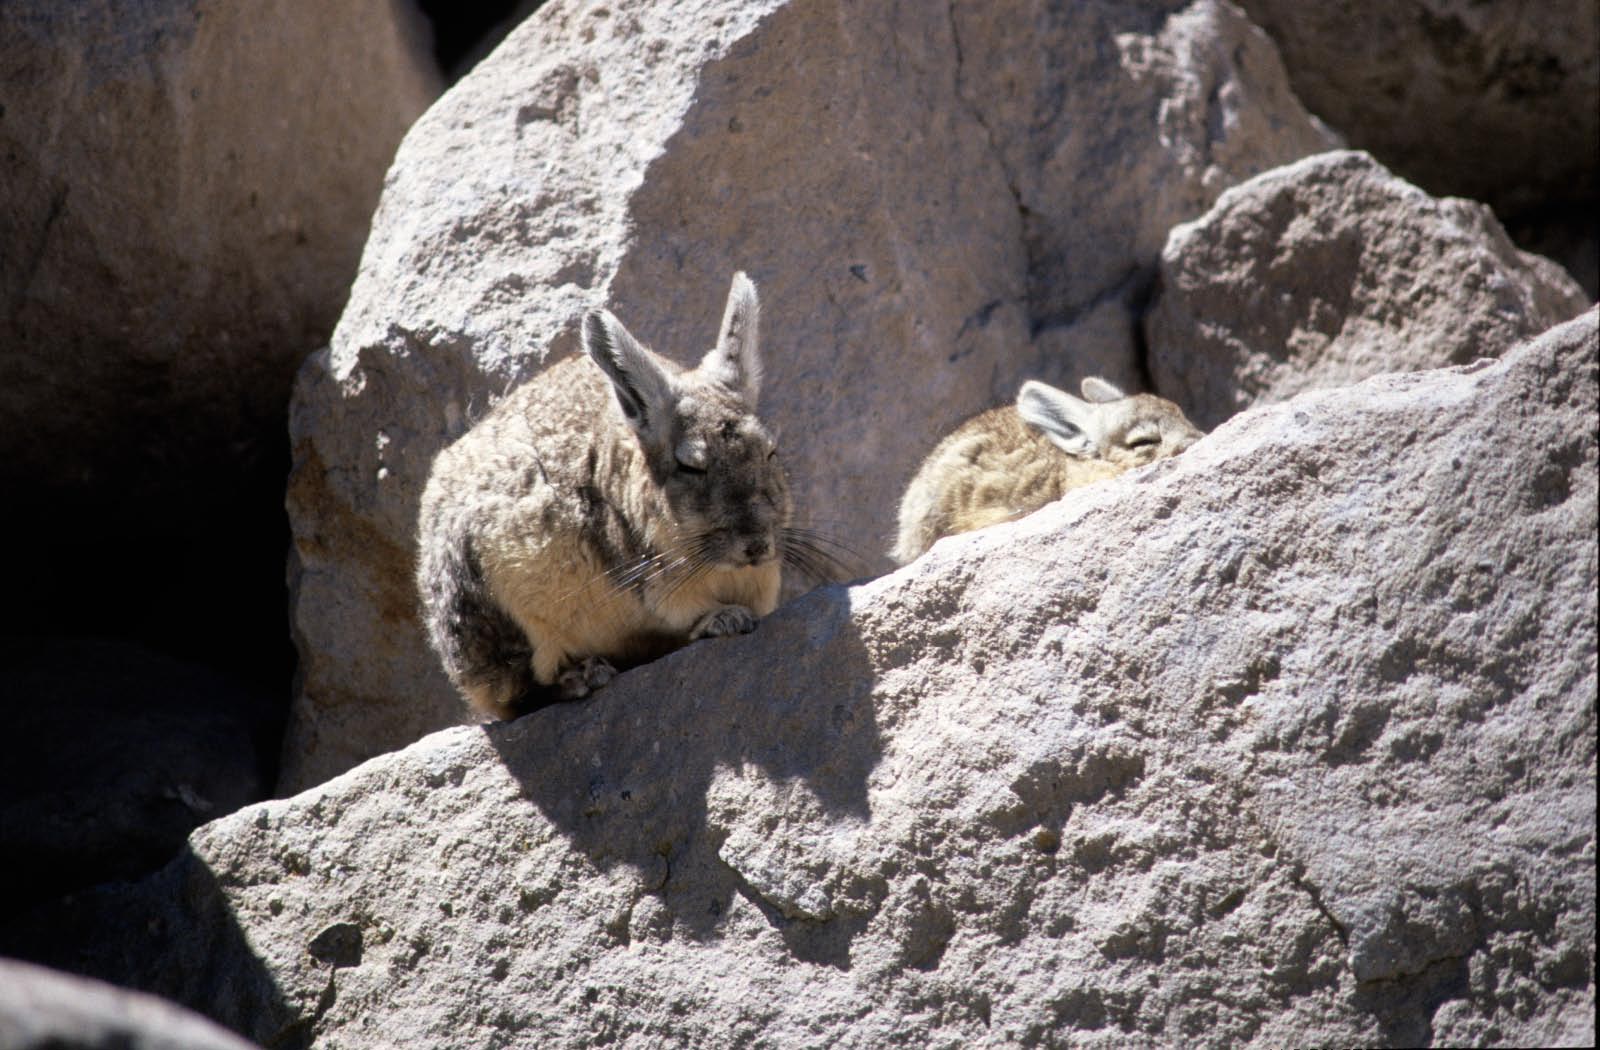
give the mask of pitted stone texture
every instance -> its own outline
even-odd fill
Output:
[[[1204,216],[1173,228],[1161,255],[1161,291],[1146,321],[1150,371],[1158,392],[1180,404],[1197,425],[1208,429],[1248,406],[1280,400],[1307,389],[1344,385],[1383,372],[1434,368],[1494,355],[1583,311],[1588,299],[1569,275],[1549,260],[1517,250],[1486,206],[1457,198],[1436,199],[1391,174],[1364,152],[1338,151],[1301,160],[1232,188]]]
[[[264,803],[198,830],[188,856],[148,883],[102,900],[102,946],[122,945],[143,979],[272,1043],[290,1030],[319,1045],[716,1045],[938,1047],[1578,1044],[1593,1040],[1597,454],[1597,317],[1593,311],[1490,364],[1378,378],[1241,414],[1182,456],[1086,489],[1019,522],[946,539],[905,569],[864,585],[820,589],[782,608],[749,636],[701,642],[623,676],[589,702],[545,709],[512,723],[449,729],[289,800]],[[216,969],[203,981],[169,964],[204,943]]]
[[[1025,377],[1136,376],[1134,312],[1170,223],[1199,213],[1227,184],[1330,144],[1290,95],[1269,41],[1226,3],[922,4],[700,0],[670,5],[628,3],[547,3],[419,122],[398,154],[349,305],[330,347],[301,373],[293,413],[294,623],[304,677],[285,748],[283,790],[299,789],[464,716],[416,625],[410,594],[415,507],[432,456],[510,385],[575,349],[578,316],[605,303],[654,349],[687,362],[710,345],[730,274],[746,269],[761,288],[766,373],[762,409],[784,442],[801,520],[856,548],[859,573],[884,570],[898,492],[929,448],[965,415],[1012,397]]]

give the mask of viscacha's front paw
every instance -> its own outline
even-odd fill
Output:
[[[562,672],[557,679],[557,686],[563,699],[574,700],[586,697],[609,683],[616,674],[615,668],[601,657],[588,657],[576,665]]]
[[[718,608],[705,615],[695,626],[690,635],[690,641],[704,638],[721,637],[752,632],[756,626],[757,618],[748,608],[737,605],[726,605]]]

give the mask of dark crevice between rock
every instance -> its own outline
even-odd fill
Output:
[[[418,6],[430,21],[433,31],[433,52],[448,81],[454,83],[467,73],[523,20],[544,5],[544,0],[418,0]]]
[[[8,565],[7,590],[28,600],[7,602],[0,614],[0,691],[18,699],[0,715],[0,736],[11,742],[0,766],[0,851],[14,860],[0,876],[0,917],[105,880],[137,878],[172,859],[192,829],[269,795],[275,779],[296,657],[290,639],[284,561],[291,537],[281,498],[288,454],[286,436],[269,456],[243,473],[220,462],[194,469],[193,476],[217,479],[211,486],[169,477],[164,492],[149,494],[161,509],[142,516],[120,496],[89,485],[66,491],[13,477],[6,489],[27,510],[5,523],[14,547],[32,552]]]
[[[1135,290],[1129,301],[1132,312],[1132,336],[1134,365],[1140,385],[1144,391],[1159,393],[1156,388],[1153,370],[1150,363],[1150,346],[1145,325],[1145,317],[1160,291],[1159,267],[1152,267],[1147,280]]]

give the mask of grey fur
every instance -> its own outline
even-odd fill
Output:
[[[616,671],[700,638],[747,631],[776,604],[790,505],[788,486],[771,435],[753,413],[760,380],[757,291],[742,273],[734,277],[718,344],[689,372],[645,348],[606,310],[589,314],[582,325],[587,358],[565,359],[519,387],[436,459],[420,505],[417,580],[425,627],[448,675],[479,713],[504,718],[556,700],[581,697],[604,685]]]

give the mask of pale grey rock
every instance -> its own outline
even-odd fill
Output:
[[[1594,207],[1600,188],[1600,7],[1589,0],[1553,0],[1529,6],[1460,0],[1416,0],[1402,5],[1379,0],[1342,0],[1313,4],[1289,0],[1241,0],[1241,6],[1278,42],[1297,96],[1359,147],[1371,151],[1399,173],[1437,195],[1465,196],[1490,202],[1505,216],[1562,201]]]
[[[763,413],[784,441],[800,519],[858,550],[858,572],[885,570],[898,493],[937,438],[967,415],[1008,399],[1030,375],[1065,384],[1091,371],[1135,385],[1136,312],[1168,226],[1202,211],[1229,183],[1331,144],[1332,138],[1294,102],[1269,41],[1231,6],[1216,2],[951,5],[709,0],[663,5],[550,3],[526,20],[417,124],[398,153],[351,298],[330,346],[301,372],[292,415],[293,621],[303,676],[284,750],[283,791],[300,789],[465,716],[416,627],[410,577],[416,504],[432,456],[512,384],[571,351],[582,311],[605,303],[654,349],[686,361],[709,346],[730,273],[746,269],[762,289],[765,369]]]
[[[1378,373],[1440,367],[1492,356],[1581,312],[1589,302],[1574,280],[1550,260],[1517,250],[1486,205],[1455,198],[1437,199],[1398,178],[1363,151],[1337,151],[1304,159],[1229,189],[1204,216],[1174,227],[1161,254],[1160,290],[1146,321],[1149,368],[1157,391],[1178,403],[1202,429],[1214,426],[1242,409],[1315,388],[1345,385]]]
[[[698,643],[621,677],[596,697],[493,726],[450,728],[290,799],[263,803],[196,831],[190,854],[148,883],[105,898],[101,942],[153,986],[279,1045],[929,1047],[1403,1045],[1534,1045],[1593,1041],[1594,922],[1598,311],[1592,311],[1491,363],[1376,378],[1241,414],[1181,456],[1086,489],[1017,523],[945,539],[905,569],[859,586],[822,588],[780,609],[749,636]],[[202,944],[213,966],[206,978],[174,977],[163,951],[191,956]],[[164,931],[161,950],[130,951],[152,928]]]
[[[145,994],[123,990],[99,982],[0,957],[0,1046],[7,1050],[249,1050],[255,1045],[188,1011]]]

